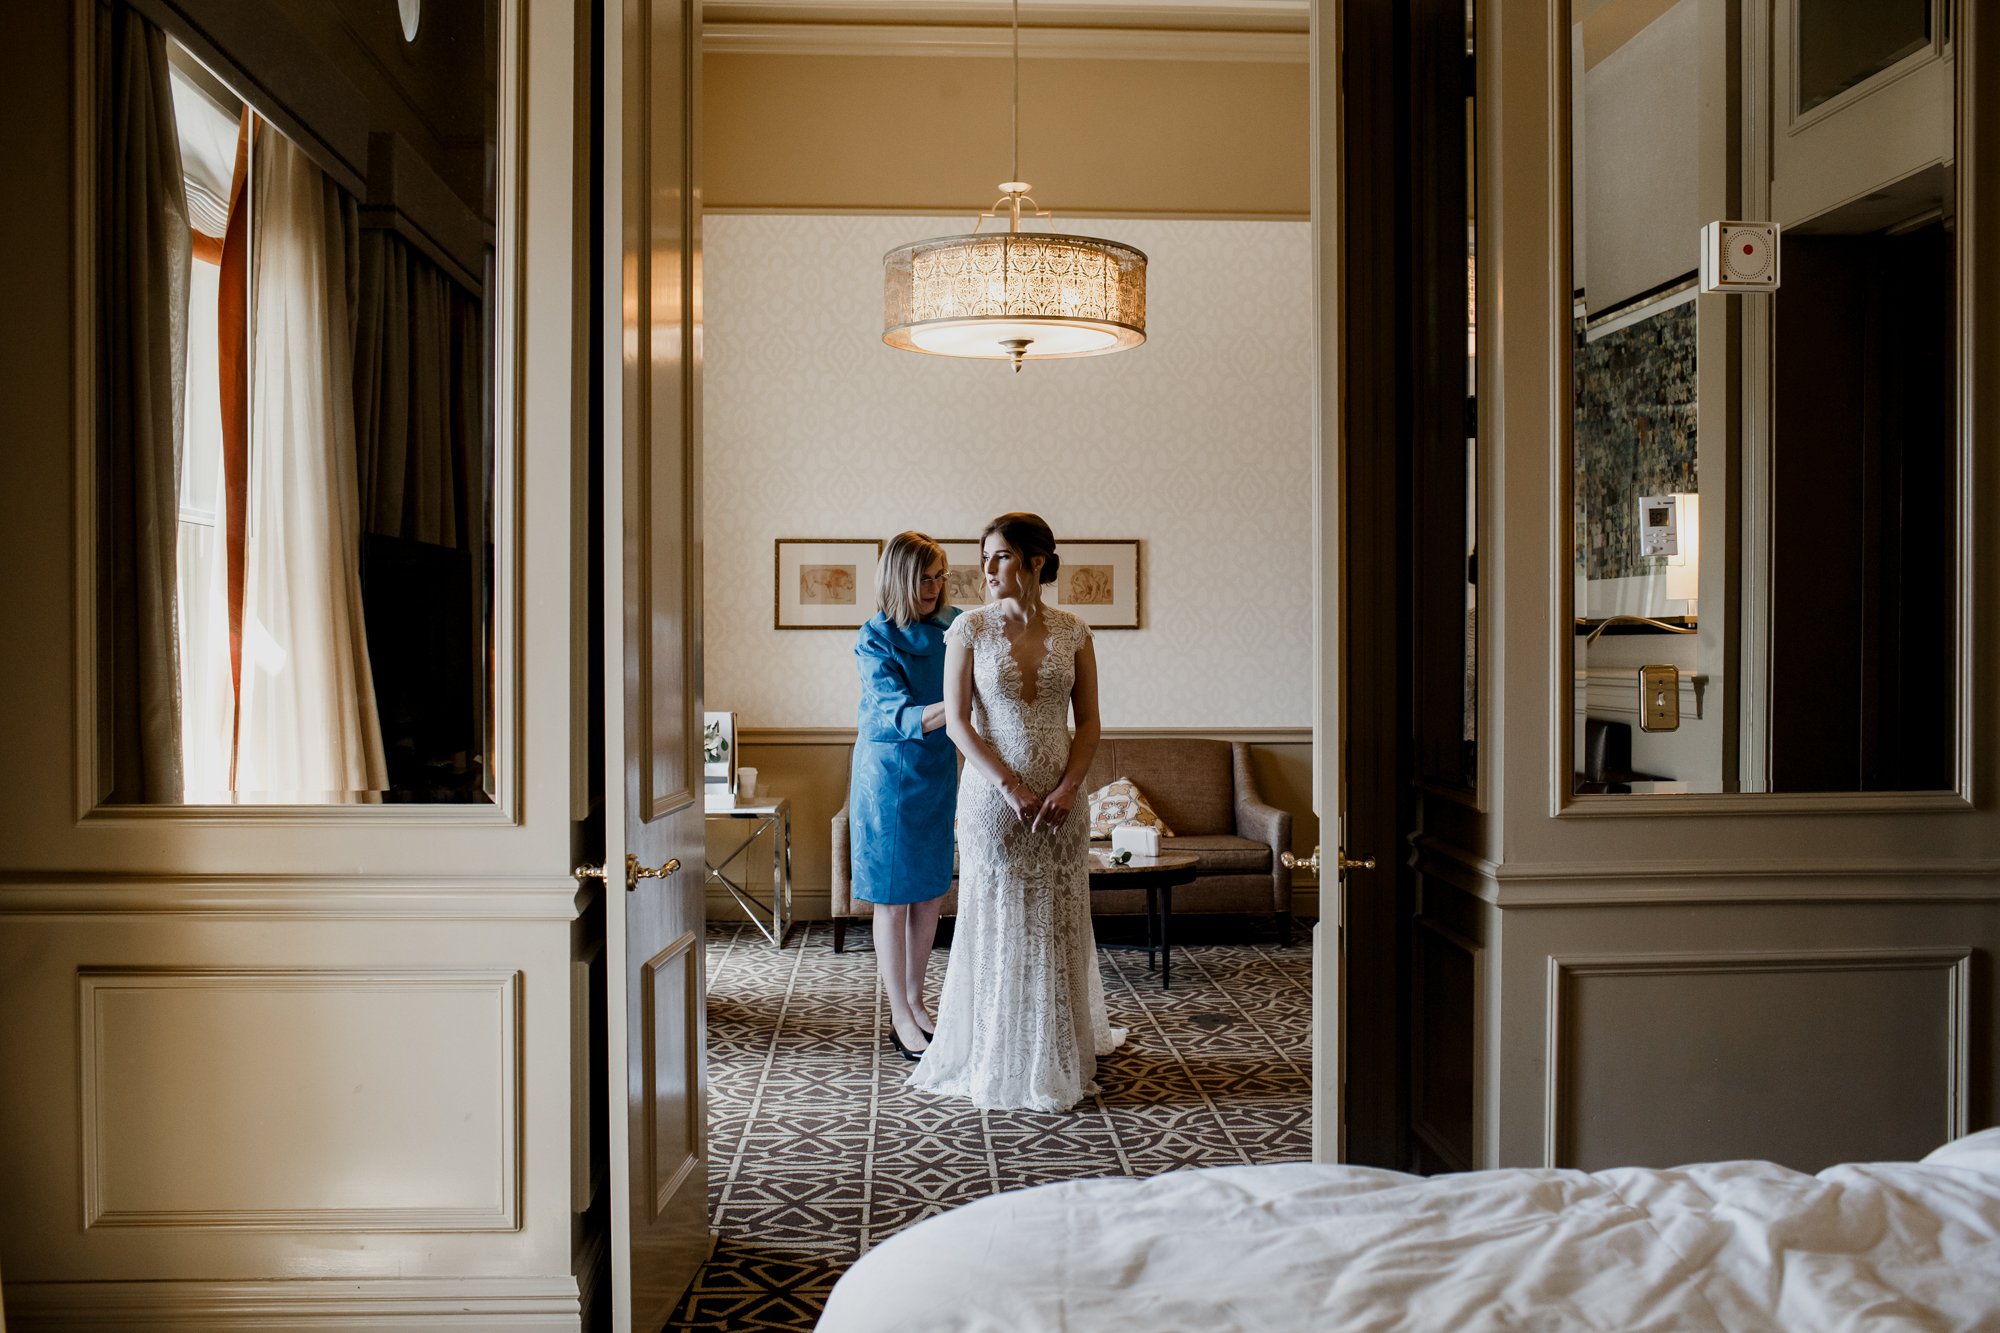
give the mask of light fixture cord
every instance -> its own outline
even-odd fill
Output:
[[[1012,172],[1010,179],[1016,181],[1020,179],[1018,146],[1019,142],[1019,0],[1012,0],[1012,102],[1011,125],[1012,149]]]

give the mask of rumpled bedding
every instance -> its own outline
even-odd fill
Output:
[[[1949,1142],[1918,1163],[1847,1164],[1809,1176],[1768,1162],[1732,1161],[1665,1170],[1494,1170],[1426,1179],[1378,1169],[1303,1164],[1211,1169],[1062,1183],[997,1195],[928,1220],[876,1247],[838,1281],[818,1327],[821,1333],[1057,1333],[1351,1330],[1769,1330],[1798,1333],[2000,1330],[2000,1128]]]

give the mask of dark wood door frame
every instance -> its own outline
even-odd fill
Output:
[[[1345,1003],[1347,1161],[1398,1168],[1417,1165],[1410,1129],[1411,937],[1416,885],[1406,848],[1418,821],[1418,781],[1462,781],[1467,377],[1466,353],[1467,69],[1463,0],[1342,0],[1344,51],[1345,512],[1341,515],[1346,575],[1345,845],[1351,855],[1376,857],[1376,869],[1354,871],[1348,880]],[[1326,845],[1321,860],[1330,866],[1337,848]]]
[[[1407,452],[1399,447],[1402,413],[1399,374],[1406,316],[1399,278],[1404,262],[1397,99],[1399,0],[1343,0],[1344,278],[1345,513],[1341,515],[1347,615],[1342,648],[1345,668],[1345,845],[1350,855],[1376,857],[1376,870],[1356,870],[1348,878],[1344,1022],[1346,1029],[1346,1161],[1399,1168],[1406,1164],[1408,1010],[1403,995],[1406,868],[1397,852],[1405,824],[1403,795],[1409,789],[1398,720],[1408,718],[1407,626]],[[1336,837],[1322,837],[1322,879],[1336,876]]]

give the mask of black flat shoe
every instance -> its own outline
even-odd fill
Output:
[[[922,1058],[923,1052],[911,1049],[904,1044],[892,1026],[889,1034],[895,1050],[906,1059],[914,1062]]]
[[[935,1039],[933,1031],[920,1029],[927,1043],[927,1047]]]

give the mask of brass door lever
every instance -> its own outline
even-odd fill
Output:
[[[635,854],[628,853],[626,859],[626,887],[629,892],[635,890],[639,881],[643,879],[664,879],[676,873],[681,867],[680,859],[670,857],[657,868],[649,868],[643,865]],[[608,879],[606,867],[602,864],[594,865],[578,865],[571,874],[579,882],[589,879]]]

